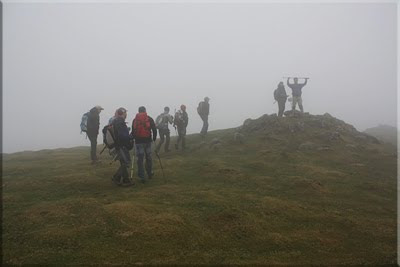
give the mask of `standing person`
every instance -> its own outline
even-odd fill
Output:
[[[281,117],[282,117],[285,110],[285,106],[288,95],[286,93],[285,88],[283,82],[280,82],[278,85],[277,89],[275,89],[274,93],[274,97],[275,99],[278,103],[279,110],[278,111],[278,116]]]
[[[197,109],[198,113],[201,118],[203,122],[203,126],[200,133],[201,134],[204,139],[207,133],[209,124],[208,123],[209,110],[210,108],[209,102],[210,98],[205,96],[204,101],[200,102]]]
[[[146,157],[146,161],[145,165],[147,174],[149,179],[154,175],[152,169],[152,158],[151,153],[152,141],[155,142],[157,135],[157,129],[155,125],[154,121],[151,117],[147,115],[145,106],[141,106],[138,111],[132,123],[132,135],[135,140],[136,147],[135,147],[138,158],[137,162],[138,170],[138,176],[143,184],[145,181],[144,175],[145,175],[143,164],[144,156]]]
[[[98,132],[99,134],[100,119],[99,115],[101,111],[104,109],[100,106],[98,105],[94,107],[89,111],[89,113],[87,123],[87,135],[90,141],[91,145],[91,156],[92,164],[94,164],[98,162],[97,153],[96,155],[97,142]]]
[[[129,130],[126,124],[125,120],[127,116],[127,109],[120,107],[116,112],[115,117],[112,122],[115,140],[115,148],[117,152],[117,157],[120,162],[120,166],[116,173],[113,176],[113,182],[118,185],[125,186],[129,186],[134,184],[129,178],[129,170],[131,159],[129,152],[133,147],[129,133]]]
[[[289,82],[290,78],[287,79],[287,84],[292,90],[292,110],[294,113],[296,106],[297,103],[302,113],[304,112],[302,102],[302,96],[301,98],[302,92],[302,88],[307,84],[308,78],[305,78],[305,82],[301,84],[298,83],[298,77],[294,78],[294,83],[292,84]]]
[[[160,141],[156,148],[156,152],[158,153],[165,139],[165,144],[164,148],[165,152],[170,152],[169,146],[170,140],[170,131],[168,125],[173,123],[173,116],[169,114],[170,108],[165,106],[164,111],[164,112],[159,115],[156,119],[156,127],[157,127],[159,131]]]
[[[180,110],[179,110],[175,113],[174,120],[174,127],[176,127],[178,132],[178,138],[175,147],[178,151],[179,147],[179,143],[181,142],[182,143],[182,147],[183,151],[186,147],[185,140],[186,133],[186,129],[188,124],[188,115],[186,111],[186,107],[185,105],[181,105]]]

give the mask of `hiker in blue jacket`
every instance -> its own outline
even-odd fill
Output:
[[[114,174],[112,179],[115,184],[122,186],[129,186],[135,184],[129,178],[129,168],[131,160],[129,152],[133,147],[130,136],[128,127],[127,126],[125,120],[127,116],[127,110],[124,108],[119,108],[116,112],[116,116],[112,122],[114,132],[115,140],[115,146],[117,153],[117,157],[120,162],[120,166],[116,173]]]

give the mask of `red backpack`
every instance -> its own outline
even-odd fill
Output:
[[[147,113],[143,112],[144,113],[139,113],[136,115],[134,123],[133,128],[135,132],[135,137],[137,137],[146,138],[151,136],[151,129],[149,117],[148,118]]]

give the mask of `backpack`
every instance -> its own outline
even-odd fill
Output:
[[[84,113],[81,119],[80,127],[81,129],[81,133],[83,132],[87,132],[87,124],[89,116],[89,112],[85,113]]]
[[[278,101],[278,97],[279,99],[278,94],[278,89],[275,89],[274,92],[274,98],[277,102]]]
[[[115,133],[114,128],[112,124],[105,126],[102,131],[103,135],[103,142],[106,147],[111,150],[112,149],[115,147],[116,140],[115,139]]]
[[[138,113],[135,118],[135,121],[133,127],[135,133],[135,137],[144,138],[151,137],[151,131],[150,120],[146,113]]]
[[[177,125],[183,125],[184,123],[184,119],[183,112],[181,112],[180,110],[175,113],[174,123]]]
[[[161,114],[156,118],[156,122],[155,123],[157,128],[158,128],[159,130],[162,125],[164,116],[163,118],[163,115],[165,114]]]
[[[204,112],[204,106],[203,102],[199,102],[199,104],[197,108],[197,111],[199,115],[202,115]]]

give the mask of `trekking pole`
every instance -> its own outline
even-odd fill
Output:
[[[105,144],[99,155],[101,155],[107,147]]]
[[[160,157],[156,149],[155,152],[155,153],[159,161],[160,166],[162,171],[163,177],[165,180],[165,176],[164,171]],[[154,140],[153,143],[155,144]]]
[[[134,169],[134,164],[135,160],[136,152],[135,140],[133,140],[134,145],[133,150],[133,158],[131,166],[130,174],[130,178],[132,182]]]

